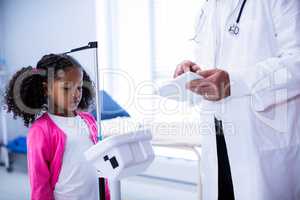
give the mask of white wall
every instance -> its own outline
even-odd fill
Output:
[[[88,41],[96,40],[95,4],[95,0],[28,0],[24,1],[14,0],[4,0],[5,32],[6,38],[4,47],[6,54],[7,64],[11,71],[14,71],[18,68],[29,65],[35,65],[38,60],[41,56],[50,52],[63,52],[75,47],[87,44]]]
[[[0,45],[4,47],[4,57],[6,61],[6,66],[10,75],[20,68],[30,65],[35,66],[37,62],[43,55],[51,52],[58,53],[64,52],[77,47],[85,45],[90,41],[96,40],[95,4],[95,0],[28,0],[24,1],[16,0],[0,0],[1,4],[0,13],[4,16],[0,18],[4,20],[3,29],[0,21],[0,28],[5,36],[4,45]],[[14,135],[25,134],[27,131],[19,120],[16,122],[9,118],[8,123],[9,134],[11,139]]]
[[[4,51],[4,19],[3,10],[4,12],[3,6],[3,2],[4,1],[0,0],[0,69],[1,71],[1,66],[3,61]],[[1,85],[1,81],[0,79],[0,83]]]
[[[3,44],[4,40],[3,36],[4,32],[3,27],[4,29],[3,20],[4,20],[3,17],[3,2],[4,1],[0,0],[0,59],[2,58],[3,54]]]
[[[2,106],[3,98],[3,94],[4,90],[5,80],[4,81],[5,74],[3,70],[4,66],[4,40],[4,13],[3,15],[4,9],[4,2],[1,0],[0,1],[0,106]],[[2,135],[3,135],[1,119],[3,118],[1,116],[0,119],[0,142],[4,141],[3,140]],[[0,114],[2,115],[3,111],[2,113],[0,109]]]

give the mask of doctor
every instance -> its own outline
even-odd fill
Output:
[[[198,21],[194,40],[196,45],[196,61],[183,61],[177,68],[174,75],[176,77],[185,72],[192,71],[202,75],[204,79],[192,81],[186,87],[192,91],[205,97],[201,104],[200,116],[202,125],[210,125],[211,129],[206,132],[202,129],[202,166],[203,200],[232,200],[300,200],[300,194],[300,0],[207,0],[203,8]]]

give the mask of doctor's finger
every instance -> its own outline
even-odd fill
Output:
[[[203,96],[210,96],[215,94],[215,90],[214,92],[210,87],[201,87],[197,89],[199,94]]]
[[[211,83],[208,81],[204,79],[196,79],[194,80],[193,80],[189,82],[186,84],[186,88],[197,87],[206,87],[210,86]]]
[[[198,74],[205,78],[209,77],[215,74],[217,71],[216,69],[211,69],[213,70],[208,70],[198,71]]]
[[[205,89],[203,88],[206,88],[210,87],[209,83],[206,82],[208,81],[204,81],[202,80],[199,79],[191,81],[186,84],[186,89],[188,89],[195,92],[196,91],[200,91]]]
[[[196,64],[191,66],[191,71],[195,73],[202,71],[201,70],[200,66]]]
[[[205,99],[211,101],[216,101],[220,99],[218,94],[217,91],[216,91],[211,87],[197,87],[199,88],[195,88],[190,91],[192,91],[200,95]]]
[[[189,90],[199,95],[204,96],[207,98],[210,96],[214,95],[216,93],[209,87],[191,87]]]
[[[187,72],[191,71],[193,65],[192,64],[194,63],[184,63],[182,66],[182,68],[185,74],[185,72]]]
[[[175,78],[186,72],[191,71],[192,67],[193,66],[196,64],[190,61],[186,60],[187,61],[184,61],[178,65],[177,66],[175,72],[173,76]]]
[[[178,66],[175,71],[173,77],[174,78],[178,77],[179,76],[184,73],[184,72],[181,66]]]

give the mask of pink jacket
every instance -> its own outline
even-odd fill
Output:
[[[47,113],[45,113],[38,119],[33,123],[29,131],[27,146],[28,146],[28,165],[31,188],[31,200],[54,200],[53,192],[59,176],[62,164],[63,157],[66,138],[66,136],[62,130],[58,128],[54,122],[52,121]],[[87,124],[90,130],[90,135],[91,139],[95,144],[97,141],[97,128],[95,120],[91,114],[83,112],[77,113]],[[106,184],[106,200],[110,200],[110,196],[108,187]]]

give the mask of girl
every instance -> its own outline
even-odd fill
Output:
[[[37,64],[36,68],[29,67],[23,68],[15,74],[8,85],[5,98],[8,108],[8,112],[13,112],[14,118],[19,117],[23,119],[25,126],[30,126],[28,138],[28,163],[31,188],[31,200],[94,200],[98,199],[98,181],[96,171],[85,159],[83,153],[97,141],[97,132],[96,123],[93,117],[89,113],[78,111],[87,109],[93,100],[94,94],[94,89],[93,84],[88,75],[82,67],[76,60],[69,56],[64,54],[52,54],[43,56]],[[107,194],[106,199],[109,199],[109,192],[106,186]]]

